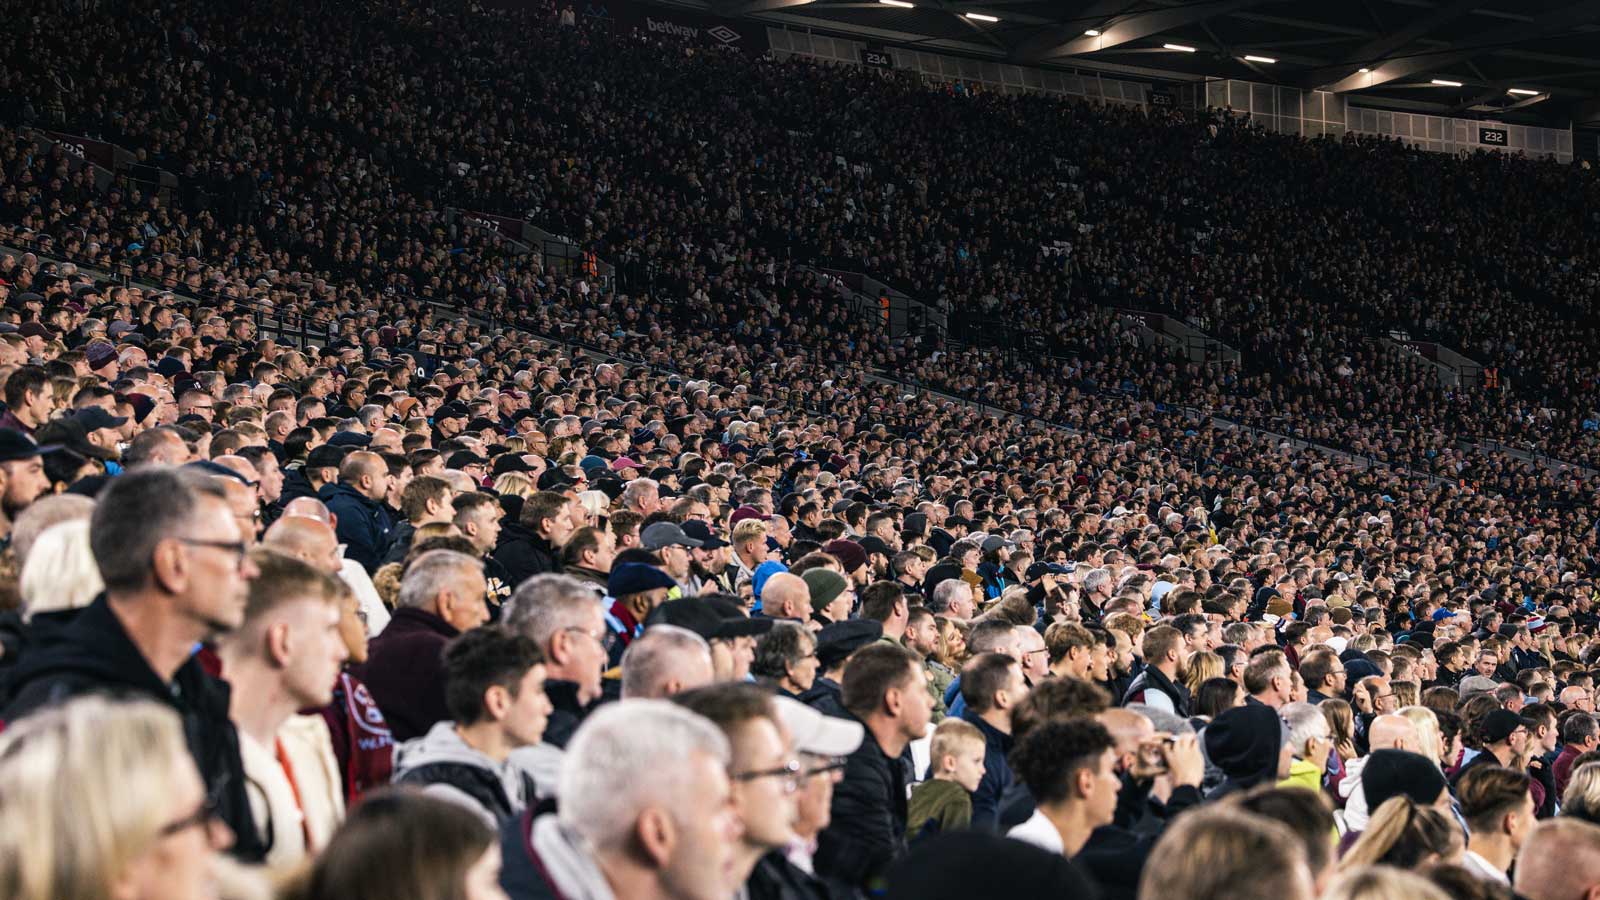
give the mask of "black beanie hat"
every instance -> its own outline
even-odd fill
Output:
[[[1226,775],[1236,781],[1250,779],[1263,780],[1276,775],[1280,751],[1284,740],[1284,725],[1275,708],[1259,703],[1249,703],[1222,712],[1204,731],[1206,756]]]
[[[1386,801],[1396,796],[1405,795],[1421,806],[1431,806],[1448,785],[1439,767],[1420,754],[1396,749],[1379,749],[1370,754],[1361,773],[1362,789],[1369,811],[1375,811]]]

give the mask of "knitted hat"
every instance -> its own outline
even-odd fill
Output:
[[[802,577],[809,591],[812,609],[820,612],[848,588],[848,581],[840,574],[830,569],[818,567],[806,571]]]
[[[1396,749],[1381,749],[1371,752],[1361,772],[1362,790],[1369,809],[1374,811],[1390,798],[1401,795],[1408,796],[1419,805],[1431,806],[1447,788],[1447,783],[1439,767],[1420,754]]]
[[[845,572],[852,573],[867,564],[867,554],[860,544],[850,540],[838,539],[828,543],[823,547],[823,551],[839,559]]]
[[[1284,739],[1284,726],[1275,709],[1266,705],[1253,703],[1223,711],[1204,731],[1206,756],[1234,781],[1261,782],[1276,774],[1280,750]]]

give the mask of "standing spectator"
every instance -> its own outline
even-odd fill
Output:
[[[545,691],[545,668],[537,644],[527,636],[493,626],[470,630],[448,644],[444,653],[445,694],[451,720],[435,723],[424,736],[398,746],[395,756],[395,783],[423,786],[427,792],[467,807],[494,828],[512,819],[536,800],[537,793],[531,778],[508,760],[514,748],[537,744],[542,737],[551,707]]]
[[[820,834],[816,862],[818,873],[866,889],[879,884],[888,866],[904,852],[907,814],[908,742],[925,736],[933,708],[920,664],[913,652],[889,643],[874,643],[855,652],[844,668],[841,697],[844,710],[865,726],[868,738],[850,758],[834,797],[830,826]]]
[[[388,628],[370,643],[368,663],[355,669],[356,676],[367,685],[385,717],[396,741],[410,740],[426,733],[435,723],[448,719],[442,667],[442,653],[448,641],[488,620],[482,568],[475,558],[448,549],[425,552],[411,563],[400,586],[397,609]]]
[[[156,466],[117,477],[102,493],[91,521],[91,545],[107,591],[60,632],[59,640],[24,659],[10,675],[4,720],[12,724],[38,709],[96,690],[151,698],[174,709],[183,718],[190,749],[210,794],[218,798],[220,815],[237,836],[231,852],[244,861],[262,861],[267,850],[250,813],[237,731],[229,718],[227,688],[204,671],[193,651],[196,645],[238,626],[243,621],[248,583],[258,573],[222,491],[213,479]]]
[[[260,573],[250,583],[244,620],[238,628],[219,639],[218,653],[231,690],[230,715],[238,729],[248,793],[257,827],[269,846],[266,861],[272,867],[290,867],[314,856],[329,840],[344,815],[344,791],[327,724],[319,714],[299,715],[298,710],[325,708],[331,701],[331,692],[348,653],[340,633],[339,582],[298,560],[264,550],[251,556]]]

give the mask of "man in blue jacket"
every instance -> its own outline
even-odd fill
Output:
[[[338,482],[322,486],[318,496],[337,519],[336,532],[340,542],[346,545],[345,555],[357,561],[371,574],[378,568],[390,543],[393,524],[382,506],[392,480],[387,465],[379,454],[367,451],[357,451],[347,455],[340,465]]]

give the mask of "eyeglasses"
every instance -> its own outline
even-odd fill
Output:
[[[584,628],[576,626],[571,626],[560,630],[563,632],[580,634],[589,638],[599,644],[603,646],[605,641],[603,635],[598,635]]]
[[[848,757],[810,757],[802,767],[801,778],[806,779],[820,775],[843,771],[848,763]]]
[[[221,821],[220,808],[220,796],[221,790],[219,785],[201,801],[200,806],[192,813],[162,826],[158,831],[158,837],[163,838],[175,836],[193,828],[199,827],[209,830],[214,824]]]
[[[235,565],[242,564],[249,550],[249,545],[243,542],[230,542],[184,538],[185,537],[177,537],[173,539],[188,545],[212,548],[231,552],[235,557]]]
[[[741,782],[749,782],[765,778],[781,778],[786,792],[792,792],[798,788],[798,783],[802,775],[801,763],[797,760],[791,760],[779,768],[738,773],[729,773],[729,777],[732,781]]]

